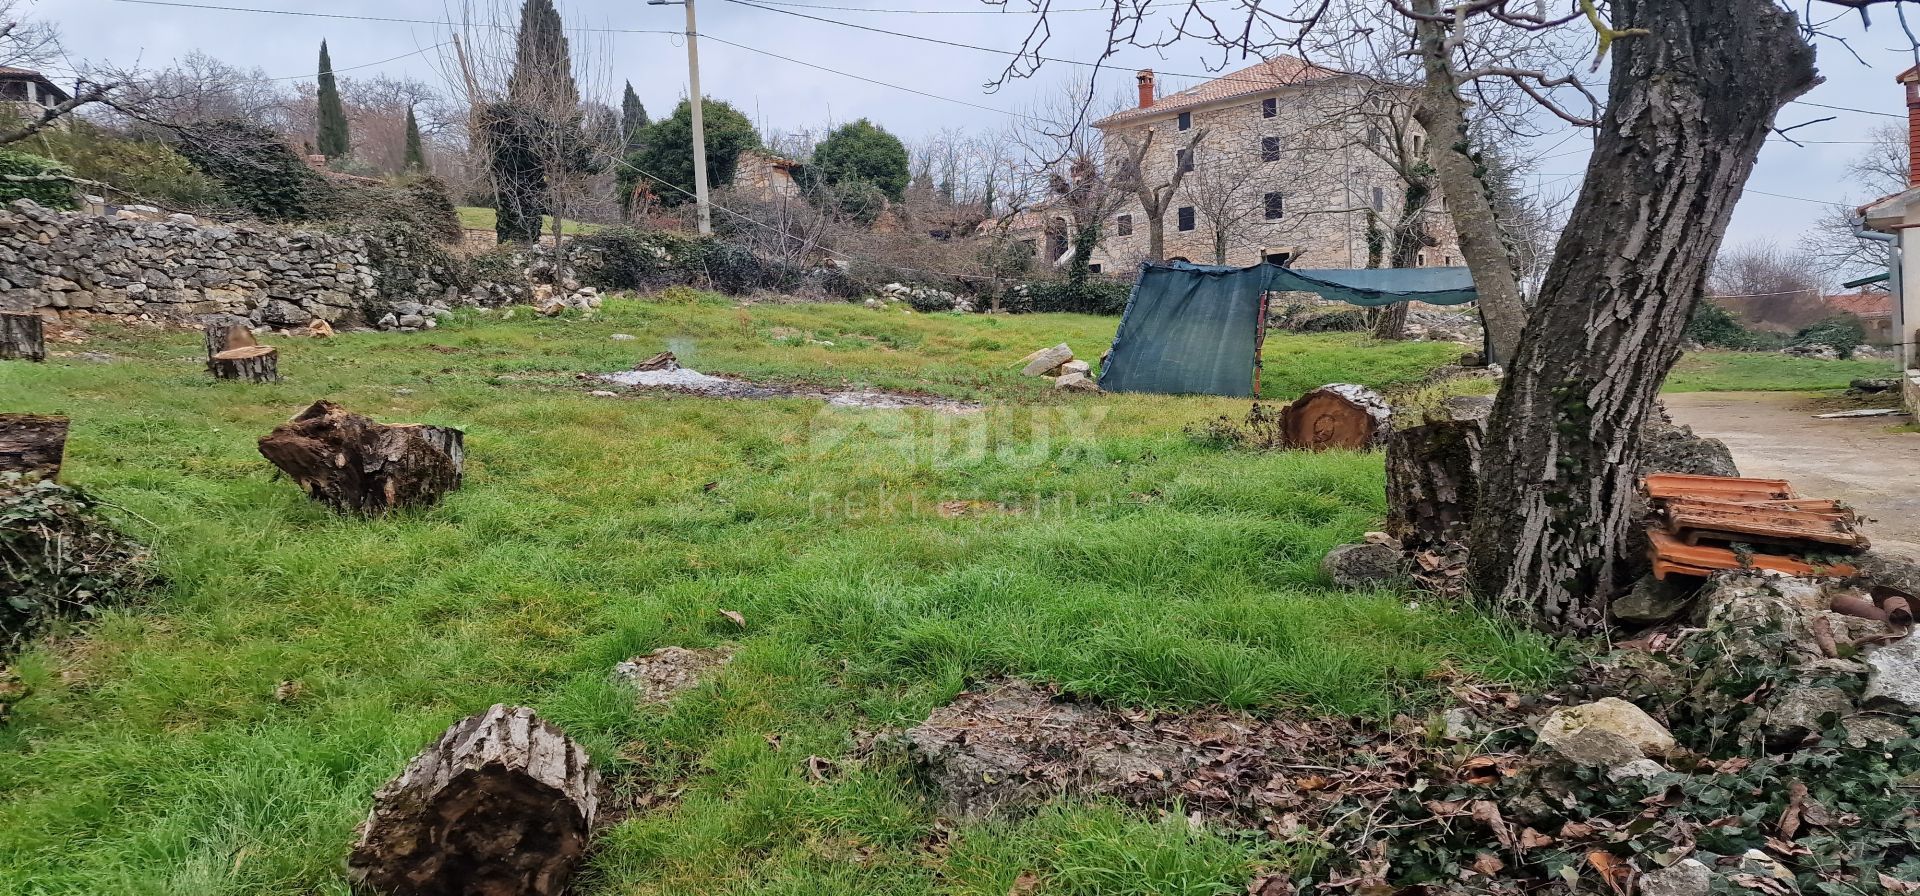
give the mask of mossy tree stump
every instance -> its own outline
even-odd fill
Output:
[[[25,313],[0,312],[0,359],[21,360],[45,362],[46,356],[43,321],[37,314]]]

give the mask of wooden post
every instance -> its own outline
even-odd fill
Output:
[[[254,345],[222,351],[212,356],[209,363],[211,371],[217,379],[240,380],[257,383],[272,383],[280,381],[277,370],[277,350],[271,346]]]
[[[493,706],[485,713],[460,720],[375,794],[374,805],[346,862],[356,890],[403,896],[557,896],[564,891],[584,855],[596,820],[599,779],[584,748],[524,707]]]
[[[24,414],[0,414],[0,472],[19,472],[51,480],[57,477],[63,461],[64,447],[68,437],[69,421],[67,417]]]
[[[1286,406],[1280,414],[1281,443],[1290,448],[1314,450],[1342,449],[1363,449],[1376,446],[1386,433],[1391,414],[1389,406],[1379,394],[1365,387],[1351,384],[1332,384],[1309,391]]]
[[[447,427],[381,424],[323,399],[258,441],[261,454],[293,479],[313,498],[343,513],[381,515],[392,509],[432,505],[462,482],[465,440],[460,430]]]
[[[46,358],[43,323],[39,315],[31,313],[0,312],[0,359],[13,359],[44,362]]]

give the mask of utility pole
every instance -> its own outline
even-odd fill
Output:
[[[710,235],[712,231],[703,118],[703,96],[700,90],[695,0],[648,0],[648,5],[672,5],[678,2],[686,7],[686,36],[689,71],[689,96],[693,161],[698,219],[698,231],[701,236]]]

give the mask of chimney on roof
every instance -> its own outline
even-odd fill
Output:
[[[1150,69],[1143,69],[1138,71],[1136,77],[1138,84],[1138,100],[1139,108],[1151,107],[1155,101],[1155,83],[1154,72]],[[1909,84],[1910,109],[1914,109],[1914,87]]]
[[[1909,149],[1909,187],[1920,186],[1920,65],[1916,65],[1898,76],[1897,81],[1905,85],[1907,106]]]

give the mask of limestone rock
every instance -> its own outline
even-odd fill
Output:
[[[1608,769],[1607,776],[1610,781],[1618,782],[1633,779],[1651,779],[1669,771],[1664,765],[1652,759],[1640,758]]]
[[[1901,724],[1892,716],[1863,712],[1847,716],[1840,722],[1846,733],[1846,743],[1857,750],[1911,736],[1907,725]]]
[[[1073,360],[1073,352],[1065,342],[1050,348],[1040,350],[1022,359],[1022,376],[1040,376],[1047,375],[1067,362]]]
[[[1672,865],[1645,873],[1638,879],[1637,892],[1642,896],[1706,896],[1712,890],[1713,872],[1707,865],[1693,858],[1686,858]]]
[[[1720,440],[1698,436],[1688,426],[1673,424],[1661,413],[1645,422],[1640,435],[1642,456],[1640,468],[1643,474],[1660,472],[1718,476],[1739,476],[1738,470],[1727,446]]]
[[[1406,560],[1398,544],[1368,543],[1340,545],[1329,552],[1322,560],[1322,571],[1339,587],[1353,589],[1376,589],[1400,587],[1408,581]]]
[[[1793,685],[1776,695],[1759,719],[1768,743],[1775,749],[1789,749],[1812,735],[1816,735],[1838,719],[1850,713],[1855,707],[1846,692],[1837,688]]]
[[[1071,360],[1061,365],[1060,369],[1063,375],[1071,373],[1077,373],[1085,375],[1090,373],[1091,366],[1088,362],[1080,360]]]
[[[1692,603],[1694,591],[1674,581],[1656,579],[1649,575],[1638,580],[1630,591],[1612,602],[1610,612],[1617,621],[1635,624],[1657,624],[1678,616]]]
[[[1871,649],[1866,656],[1870,671],[1864,700],[1869,706],[1890,705],[1902,707],[1909,711],[1920,711],[1920,637],[1910,635],[1900,640]]]
[[[1557,709],[1544,721],[1538,733],[1539,741],[1569,761],[1579,765],[1611,767],[1621,766],[1641,758],[1662,756],[1675,749],[1675,741],[1666,728],[1638,707],[1623,700],[1610,697],[1591,703]]]
[[[1057,390],[1083,392],[1100,392],[1099,386],[1096,382],[1083,373],[1065,373],[1054,380],[1054,388]]]

